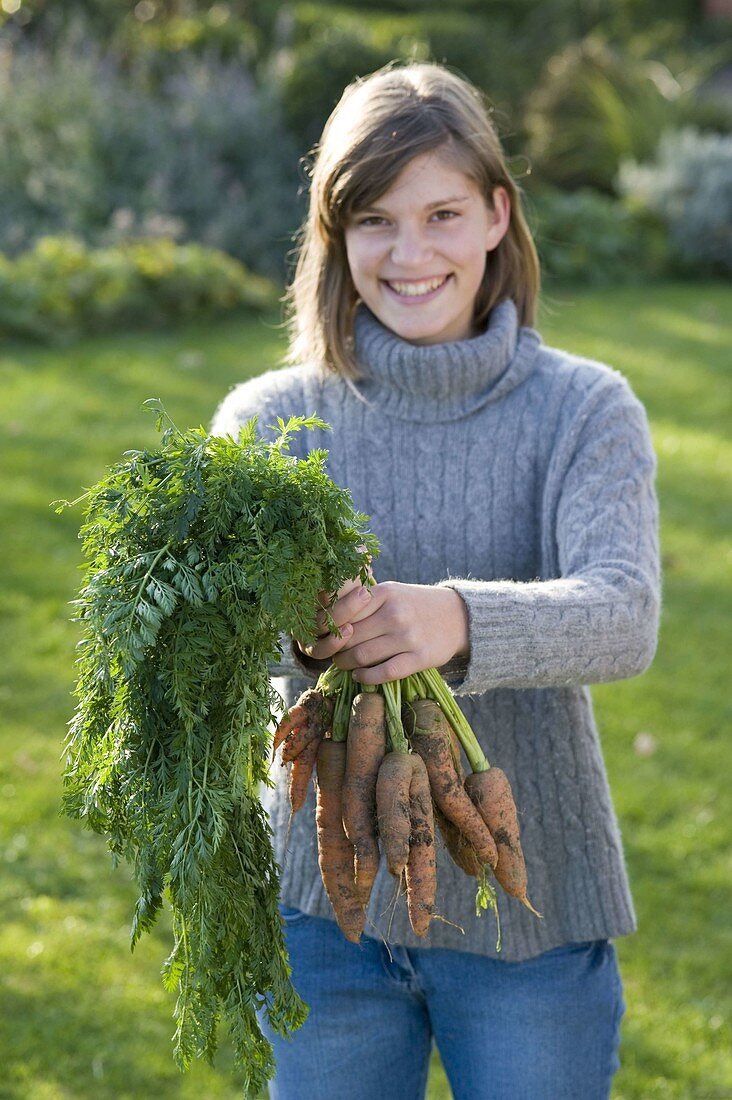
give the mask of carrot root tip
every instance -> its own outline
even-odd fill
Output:
[[[517,899],[538,918],[543,920],[543,914],[537,911],[533,906],[528,898],[524,896]]]

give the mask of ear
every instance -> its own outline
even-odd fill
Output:
[[[506,234],[510,223],[511,209],[510,199],[508,193],[504,187],[498,186],[493,190],[492,198],[493,208],[489,213],[493,223],[489,225],[486,234],[486,251],[493,251],[499,244]]]

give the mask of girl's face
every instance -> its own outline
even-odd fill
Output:
[[[408,163],[393,185],[373,205],[353,215],[345,228],[345,243],[351,276],[358,295],[380,322],[406,341],[416,344],[437,344],[473,337],[474,302],[485,272],[486,253],[496,248],[508,229],[511,205],[505,188],[497,187],[493,193],[494,210],[490,209],[473,180],[435,153],[421,154]]]

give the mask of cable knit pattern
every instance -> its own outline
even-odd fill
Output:
[[[361,376],[353,383],[309,365],[269,372],[232,390],[215,415],[212,432],[236,434],[239,425],[256,414],[263,434],[278,416],[319,413],[334,430],[301,433],[292,449],[301,457],[314,446],[327,447],[330,476],[351,490],[355,505],[368,514],[383,549],[374,566],[379,580],[448,585],[458,591],[468,609],[471,657],[444,670],[489,759],[507,770],[519,806],[532,901],[544,915],[542,922],[498,890],[505,961],[522,960],[566,942],[618,936],[634,930],[635,917],[587,684],[639,675],[652,660],[657,636],[659,589],[655,463],[644,410],[620,374],[601,364],[546,347],[533,329],[519,326],[512,301],[495,307],[485,332],[471,340],[426,347],[404,343],[361,306],[354,335]],[[450,923],[434,922],[425,942],[413,937],[403,901],[385,867],[379,871],[370,906],[371,933],[408,946],[449,947],[495,956],[495,922],[490,914],[474,915],[474,883],[440,850],[438,910]],[[289,830],[286,773],[275,763],[276,787],[264,792],[282,875],[282,899],[312,914],[332,918],[317,864],[313,791]],[[281,664],[271,670],[288,704],[316,677],[284,638]]]

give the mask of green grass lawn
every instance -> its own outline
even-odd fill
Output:
[[[166,921],[130,955],[127,936],[135,890],[126,869],[113,871],[102,839],[59,817],[61,744],[71,712],[75,630],[68,605],[79,579],[78,512],[53,513],[49,501],[74,497],[127,449],[154,441],[153,417],[139,410],[145,397],[160,396],[177,424],[207,423],[218,401],[234,383],[273,365],[283,346],[275,322],[231,320],[160,334],[130,334],[83,342],[59,351],[10,345],[0,349],[2,479],[0,483],[2,656],[0,690],[4,718],[0,735],[0,1098],[11,1100],[146,1100],[153,1097],[232,1098],[241,1095],[225,1044],[215,1070],[202,1065],[181,1077],[171,1059],[171,998],[162,988],[158,970],[170,946]],[[729,439],[732,293],[722,285],[669,285],[640,288],[551,292],[541,325],[546,341],[610,363],[625,373],[649,410],[658,456],[663,523],[664,611],[658,658],[643,678],[594,689],[599,725],[623,833],[640,925],[639,933],[618,943],[628,1003],[615,1100],[732,1098],[732,1032],[729,1019],[732,958],[729,749],[728,664],[732,545],[729,486],[732,455]],[[450,1096],[437,1060],[430,1081],[430,1100]]]

